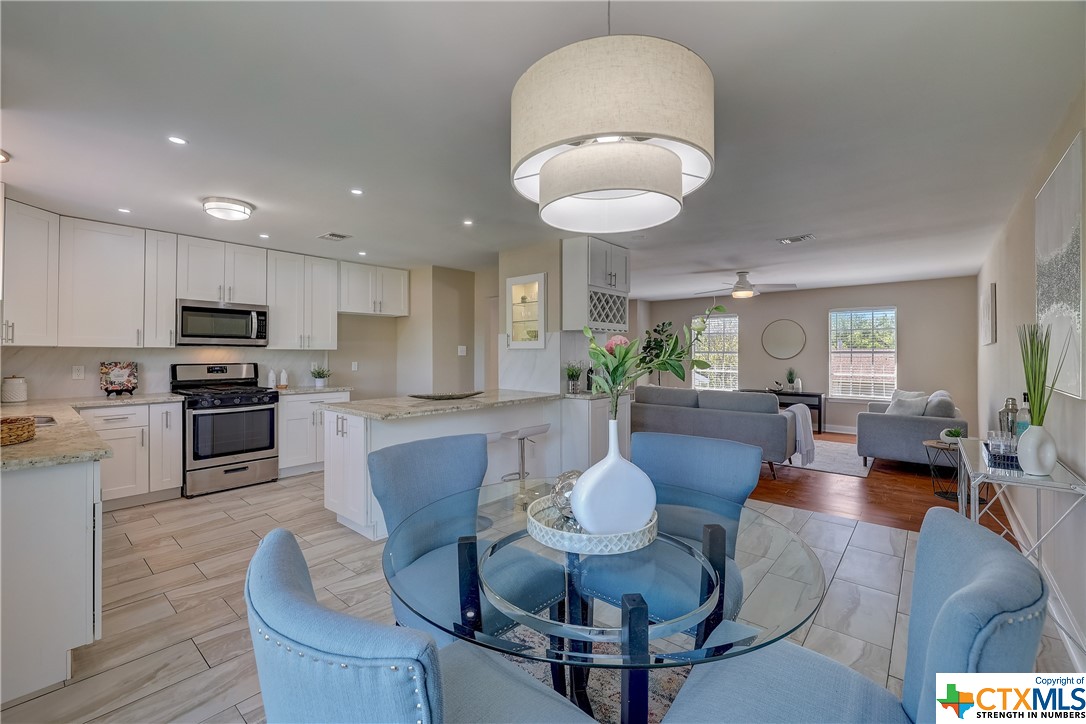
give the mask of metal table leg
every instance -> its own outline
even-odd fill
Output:
[[[648,607],[641,594],[623,594],[622,601],[622,654],[633,662],[647,667],[649,663],[648,646]],[[621,721],[625,724],[645,724],[648,720],[648,668],[624,668],[621,675],[622,689]]]
[[[567,553],[567,580],[566,603],[569,622],[574,625],[585,625],[588,620],[588,602],[583,599],[575,583],[580,561],[579,554]],[[587,690],[588,668],[574,665],[570,669],[570,695],[573,702],[591,717],[593,713]],[[581,653],[591,653],[591,643],[574,639],[569,639],[569,651],[574,654]]]

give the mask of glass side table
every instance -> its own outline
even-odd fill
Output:
[[[933,493],[937,497],[956,503],[959,499],[957,482],[959,465],[958,456],[958,447],[938,440],[925,440],[923,443],[929,464]]]

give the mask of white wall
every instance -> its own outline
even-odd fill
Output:
[[[410,269],[410,316],[396,319],[396,395],[433,392],[433,267]]]

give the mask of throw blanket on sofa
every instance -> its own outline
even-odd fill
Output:
[[[787,408],[787,412],[792,412],[796,421],[795,429],[796,435],[796,452],[801,455],[800,465],[807,466],[815,461],[815,449],[810,409],[805,404],[796,404]]]

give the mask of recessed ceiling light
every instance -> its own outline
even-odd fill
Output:
[[[463,225],[468,226],[472,226],[474,222],[473,221],[472,219],[466,219],[463,221]]]
[[[118,208],[119,213],[124,213],[126,214],[131,213],[131,210],[126,208]]]
[[[5,163],[9,161],[12,157],[7,152],[0,149],[0,163]]]
[[[362,256],[366,256],[366,252],[364,251],[360,251],[359,250],[358,255]]]
[[[186,139],[176,136],[171,136],[167,138],[170,142],[179,145],[185,145],[188,143]]]
[[[239,200],[221,197],[207,197],[202,200],[203,208],[206,213],[218,219],[233,221],[238,220],[247,220],[255,209],[254,205]]]
[[[259,234],[259,238],[265,239],[269,238],[269,235],[267,234]]]
[[[350,193],[354,195],[359,196],[363,195],[364,191],[362,189],[358,188],[352,188],[351,190],[350,188]]]

